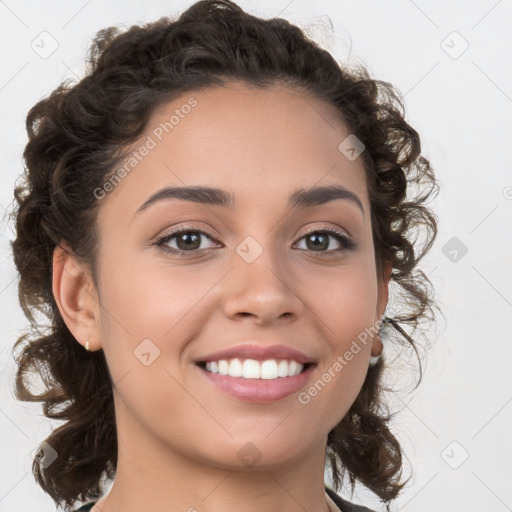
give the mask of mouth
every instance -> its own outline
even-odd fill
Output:
[[[289,360],[285,359],[272,359],[262,360],[234,358],[230,359],[223,359],[211,361],[200,361],[195,364],[207,372],[214,374],[236,378],[266,380],[273,380],[293,377],[306,371],[315,363],[301,363],[293,359]]]
[[[298,392],[306,386],[317,363],[300,363],[295,360],[273,359],[261,360],[234,358],[205,361],[199,361],[195,363],[195,367],[206,380],[208,386],[212,385],[226,395],[239,401],[257,404],[267,404],[282,400]]]

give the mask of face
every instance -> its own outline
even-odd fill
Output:
[[[105,186],[98,219],[100,238],[96,348],[103,348],[115,387],[116,418],[120,444],[136,439],[139,446],[164,448],[165,452],[222,468],[239,468],[252,457],[262,469],[290,463],[316,450],[323,454],[328,432],[341,420],[357,396],[366,375],[372,342],[362,336],[383,314],[387,299],[387,283],[377,277],[365,175],[361,158],[349,159],[337,147],[350,133],[330,105],[287,87],[259,90],[231,82],[225,86],[185,95],[158,109],[134,150],[138,156],[120,172],[121,182]],[[167,187],[208,187],[221,192],[199,195],[156,194]],[[303,194],[314,187],[337,187],[338,193]]]

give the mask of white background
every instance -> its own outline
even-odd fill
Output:
[[[512,171],[512,0],[451,1],[401,0],[386,1],[314,0],[270,1],[240,0],[238,4],[253,14],[266,17],[281,16],[312,30],[311,34],[340,59],[367,64],[373,77],[393,83],[404,95],[409,123],[420,132],[424,154],[430,159],[441,183],[441,192],[432,205],[440,221],[438,239],[422,267],[434,282],[446,321],[439,317],[438,328],[428,335],[433,347],[428,353],[425,379],[414,393],[402,392],[396,400],[402,410],[392,427],[403,444],[413,477],[391,510],[400,511],[512,511],[512,435],[511,337],[512,303]],[[129,25],[181,13],[193,1],[24,1],[0,0],[1,66],[0,84],[1,120],[0,214],[12,206],[14,181],[22,170],[21,154],[26,141],[24,121],[29,108],[66,78],[82,75],[87,45],[97,30],[113,24]],[[59,424],[43,417],[40,405],[15,402],[12,392],[14,370],[11,349],[20,332],[28,325],[17,302],[17,278],[11,258],[9,241],[14,237],[12,226],[3,221],[0,234],[0,368],[0,512],[55,511],[54,502],[36,485],[31,473],[32,451]],[[46,30],[59,46],[49,58],[41,58],[31,47]],[[454,262],[445,255],[451,247],[446,245],[454,236],[469,249]],[[384,510],[371,493],[359,487],[353,499],[377,510]]]

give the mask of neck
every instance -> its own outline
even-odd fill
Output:
[[[109,493],[98,502],[91,512],[138,512],[145,509],[154,512],[211,512],[233,510],[240,512],[303,512],[307,510],[318,512],[329,512],[337,509],[324,490],[325,443],[320,444],[301,457],[284,465],[263,466],[259,469],[253,468],[243,469],[223,468],[187,456],[182,452],[178,453],[159,442],[155,436],[151,437],[142,427],[136,430],[130,425],[130,436],[125,438],[126,431],[118,423],[118,443],[119,449],[116,476]]]

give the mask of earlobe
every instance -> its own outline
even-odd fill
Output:
[[[55,300],[63,320],[74,337],[84,346],[88,339],[91,350],[97,345],[96,332],[99,309],[96,288],[89,271],[76,257],[69,248],[64,245],[57,245],[54,250],[53,257],[52,290]]]
[[[371,350],[371,356],[377,358],[382,354],[383,348],[383,344],[381,338],[379,334],[375,334],[373,338],[373,340]]]

